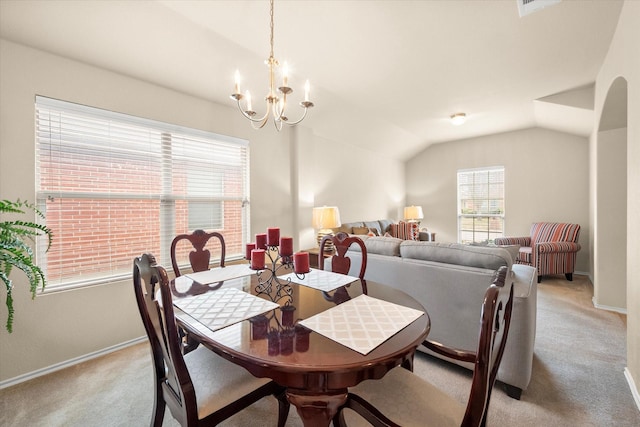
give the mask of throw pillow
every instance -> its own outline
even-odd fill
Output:
[[[367,227],[353,227],[353,234],[358,235],[365,235],[369,233],[369,228]]]
[[[398,224],[391,224],[390,228],[392,237],[399,238],[405,240],[419,240],[419,229],[417,223],[413,223],[400,221]]]

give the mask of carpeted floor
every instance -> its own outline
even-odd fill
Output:
[[[537,332],[532,380],[519,402],[508,397],[498,384],[493,394],[488,421],[488,426],[523,426],[640,427],[640,412],[634,402],[623,373],[626,363],[626,317],[593,308],[591,301],[593,289],[585,276],[576,276],[572,283],[559,278],[546,279],[539,285],[538,300]],[[41,426],[122,426],[149,426],[152,404],[152,372],[148,346],[144,343],[0,391],[0,427]],[[466,401],[469,388],[470,372],[419,353],[416,357],[415,372],[445,390],[462,402]],[[229,420],[222,425],[243,427],[276,425],[276,399],[266,398]],[[293,409],[289,417],[288,426],[302,426],[299,418]],[[163,426],[178,426],[167,411]]]

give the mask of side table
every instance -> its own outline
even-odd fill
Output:
[[[312,248],[303,250],[301,251],[309,253],[309,261],[310,267],[315,268],[319,268],[320,247],[314,247],[316,248]],[[321,255],[325,258],[325,259],[332,256],[334,252],[326,252]]]

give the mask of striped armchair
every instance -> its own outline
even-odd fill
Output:
[[[532,223],[530,236],[524,237],[504,237],[495,239],[495,245],[521,245],[516,263],[534,266],[538,272],[538,284],[544,275],[559,274],[565,274],[567,280],[572,281],[572,276],[575,268],[576,256],[581,247],[578,242],[581,225],[565,223],[541,223]]]

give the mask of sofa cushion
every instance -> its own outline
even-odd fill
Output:
[[[364,221],[364,226],[370,229],[374,229],[377,231],[378,235],[379,235],[383,234],[381,232],[380,225],[378,221]]]
[[[374,254],[400,257],[400,246],[402,239],[391,237],[377,236],[373,236],[363,240],[368,254]],[[349,250],[360,252],[360,247],[356,245],[352,245]],[[364,236],[356,236],[360,238]]]
[[[390,225],[395,222],[393,220],[385,219],[384,220],[380,220],[378,221],[380,226],[380,231],[379,235],[381,236],[390,230],[389,229]]]
[[[442,243],[419,241],[403,241],[400,246],[400,255],[404,258],[408,258],[474,267],[495,270],[504,265],[511,267],[512,263],[511,257],[506,249],[496,247],[472,246],[455,243]]]

